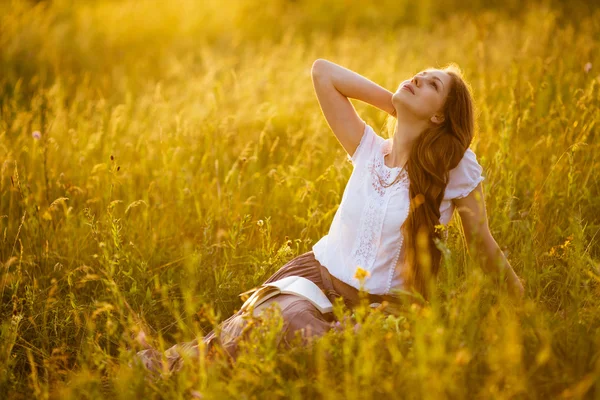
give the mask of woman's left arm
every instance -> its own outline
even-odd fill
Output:
[[[462,223],[466,238],[468,247],[473,243],[477,248],[477,254],[483,258],[481,261],[485,272],[493,274],[498,277],[503,277],[507,281],[509,293],[518,300],[522,300],[524,293],[523,285],[510,264],[489,231],[488,221],[486,211],[484,197],[481,182],[470,194],[463,198],[453,200],[461,218]]]

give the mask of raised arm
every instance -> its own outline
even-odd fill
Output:
[[[463,198],[453,200],[461,218],[468,246],[474,244],[477,248],[477,253],[482,259],[482,265],[485,272],[494,275],[499,278],[502,277],[507,282],[509,293],[516,299],[521,300],[524,295],[524,289],[522,284],[508,261],[489,231],[488,221],[486,212],[483,191],[480,183],[470,194]]]
[[[339,65],[323,59],[318,59],[312,65],[311,74],[316,95],[323,113],[331,129],[348,154],[352,156],[359,144],[365,127],[349,99],[352,98],[366,102],[394,116],[395,112],[392,102],[393,93],[360,75]]]

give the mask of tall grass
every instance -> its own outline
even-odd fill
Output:
[[[600,398],[600,197],[598,128],[600,124],[600,12],[592,3],[580,2],[569,8],[553,2],[523,7],[519,2],[431,3],[387,0],[368,5],[358,1],[187,1],[159,2],[58,0],[49,2],[8,1],[0,3],[0,289],[2,297],[0,327],[0,398],[186,398],[193,390],[207,398]],[[330,332],[310,346],[277,351],[276,334],[282,323],[277,309],[252,334],[233,369],[223,359],[210,364],[194,359],[170,379],[146,381],[141,370],[126,365],[140,345],[135,337],[142,328],[157,348],[202,337],[241,306],[238,294],[267,279],[288,260],[308,250],[328,229],[352,168],[321,113],[311,84],[310,67],[316,58],[326,58],[358,72],[393,91],[401,81],[424,68],[457,61],[474,88],[479,130],[472,146],[484,168],[486,201],[491,230],[525,285],[527,300],[516,307],[467,254],[457,217],[452,221],[437,296],[428,307],[404,307],[397,316],[359,307],[341,332]],[[358,113],[383,136],[388,135],[384,112],[354,100]],[[351,313],[339,304],[335,307],[339,318]]]

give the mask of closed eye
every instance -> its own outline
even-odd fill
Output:
[[[436,90],[436,92],[438,88],[436,83],[434,82],[432,82],[432,84]]]

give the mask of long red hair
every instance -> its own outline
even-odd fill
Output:
[[[441,262],[441,252],[434,243],[441,238],[441,231],[435,227],[440,225],[440,207],[449,178],[449,171],[458,165],[473,139],[475,126],[473,100],[469,84],[463,80],[463,75],[458,65],[452,63],[441,70],[449,74],[452,79],[448,95],[443,107],[444,121],[440,124],[430,126],[414,141],[406,167],[409,178],[410,208],[408,217],[401,228],[404,239],[404,261],[401,272],[405,290],[419,292],[425,299],[429,299]]]

